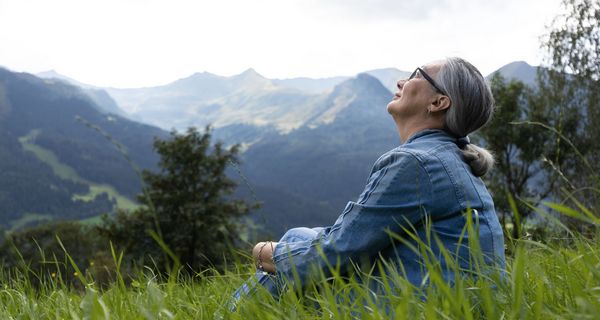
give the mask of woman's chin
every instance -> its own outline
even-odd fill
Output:
[[[394,99],[388,103],[386,108],[388,113],[392,114],[397,107],[396,105],[397,99]]]

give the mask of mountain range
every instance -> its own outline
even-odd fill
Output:
[[[0,165],[4,174],[0,198],[11,200],[0,203],[5,228],[14,228],[56,218],[86,218],[121,207],[134,207],[133,200],[141,185],[138,176],[113,144],[98,132],[98,128],[124,146],[134,163],[143,168],[155,168],[157,158],[151,146],[154,137],[167,137],[166,130],[211,124],[214,128],[214,136],[228,144],[242,143],[241,167],[228,173],[239,182],[238,196],[263,202],[262,208],[253,213],[253,218],[275,236],[280,235],[287,227],[331,224],[347,201],[356,199],[363,187],[372,164],[379,155],[399,144],[395,128],[385,109],[396,81],[410,73],[391,68],[368,71],[353,77],[268,79],[251,69],[233,77],[224,77],[208,73],[197,73],[164,86],[132,89],[101,88],[84,84],[55,73],[43,73],[36,76],[0,69],[0,129],[3,133]],[[498,69],[506,78],[534,79],[535,68],[521,62],[515,62]]]

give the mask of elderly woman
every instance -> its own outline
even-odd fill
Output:
[[[491,196],[480,178],[492,167],[493,159],[489,152],[470,143],[467,135],[482,127],[492,116],[494,105],[492,94],[480,72],[468,62],[460,58],[449,58],[442,61],[433,62],[416,69],[408,78],[397,82],[397,91],[387,106],[387,110],[395,122],[402,145],[384,154],[375,162],[364,190],[356,202],[349,202],[333,225],[325,228],[296,228],[288,230],[279,242],[258,242],[253,250],[258,269],[255,279],[243,285],[236,293],[234,299],[238,300],[253,290],[252,284],[260,284],[276,295],[279,280],[285,279],[294,286],[303,286],[310,278],[314,267],[327,273],[329,266],[338,266],[343,270],[353,262],[386,260],[417,287],[427,282],[423,258],[415,248],[418,244],[417,238],[426,243],[428,231],[440,240],[428,242],[433,256],[438,257],[444,279],[452,284],[456,270],[472,270],[468,235],[464,231],[468,219],[472,219],[486,264],[502,268],[504,264],[504,251],[503,236]],[[452,254],[457,253],[458,269],[449,267],[441,254],[442,247]]]

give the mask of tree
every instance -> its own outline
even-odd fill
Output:
[[[600,196],[597,191],[600,185],[600,125],[600,2],[592,0],[563,0],[562,5],[565,11],[554,19],[549,33],[544,37],[542,47],[547,55],[546,68],[541,68],[538,76],[539,98],[548,108],[546,126],[553,129],[553,152],[547,159],[551,169],[549,173],[559,177],[555,192],[556,197],[560,195],[581,201],[590,209],[597,209],[600,202]]]
[[[551,31],[545,37],[542,47],[548,54],[549,67],[553,70],[574,75],[578,81],[589,84],[600,79],[600,2],[592,0],[562,0],[564,12],[553,19]]]
[[[487,179],[492,193],[494,197],[496,209],[504,226],[506,226],[506,217],[510,217],[513,225],[512,234],[515,239],[521,235],[521,222],[533,212],[519,200],[537,203],[548,195],[552,189],[553,183],[545,174],[540,156],[547,151],[547,146],[544,142],[549,138],[550,133],[539,128],[514,123],[527,120],[532,121],[544,121],[545,105],[538,103],[533,91],[520,81],[512,80],[507,83],[500,73],[495,73],[491,79],[491,87],[496,103],[496,110],[492,121],[479,132],[479,137],[485,140],[486,146],[493,151],[496,161],[496,169],[491,171]],[[509,196],[516,200],[517,208],[521,219],[516,219],[511,205],[508,200]]]
[[[600,203],[599,189],[600,155],[600,82],[600,2],[587,0],[563,0],[564,13],[556,17],[549,33],[544,37],[542,46],[547,56],[546,65],[538,69],[536,88],[528,88],[518,81],[505,82],[499,74],[492,76],[491,85],[497,106],[494,118],[480,133],[486,144],[496,154],[497,167],[489,176],[490,188],[495,197],[496,208],[504,222],[507,215],[513,219],[513,237],[519,237],[521,224],[513,215],[513,209],[507,199],[507,195],[513,198],[521,217],[525,218],[533,213],[525,203],[535,206],[542,200],[555,199],[577,199],[592,209]]]
[[[106,219],[102,227],[102,232],[128,252],[131,257],[139,257],[145,254],[151,255],[154,261],[160,261],[164,254],[161,248],[148,235],[148,230],[153,230],[169,249],[178,256],[182,264],[197,268],[220,263],[229,246],[237,241],[240,231],[238,219],[249,211],[248,205],[242,201],[229,198],[237,185],[224,174],[229,163],[237,161],[238,145],[225,149],[220,142],[211,146],[211,131],[208,126],[203,134],[191,127],[184,135],[173,131],[169,140],[155,139],[154,147],[160,156],[159,172],[143,171],[143,177],[147,187],[145,193],[139,196],[139,201],[146,206],[130,214],[120,213],[114,217]]]

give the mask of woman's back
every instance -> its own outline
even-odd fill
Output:
[[[387,174],[377,183],[387,185],[377,194],[363,194],[358,202],[366,203],[367,197],[373,205],[387,208],[390,214],[398,217],[400,229],[395,229],[396,236],[402,239],[398,245],[391,245],[380,252],[382,256],[402,265],[409,281],[416,285],[421,284],[425,271],[424,264],[426,259],[434,258],[443,267],[446,280],[451,282],[455,276],[451,269],[446,270],[446,261],[441,253],[440,244],[452,256],[457,259],[461,269],[466,270],[473,269],[468,237],[473,237],[466,230],[468,216],[473,220],[473,231],[478,233],[480,249],[487,263],[504,263],[504,247],[502,230],[495,212],[493,201],[482,180],[472,174],[469,166],[464,160],[456,139],[441,130],[425,130],[414,135],[404,144],[380,157],[374,167],[372,174],[379,170],[387,171],[394,170],[394,176]],[[430,256],[423,256],[421,251],[415,252],[415,248],[419,248],[419,241],[431,248]],[[415,234],[419,240],[414,239]]]

